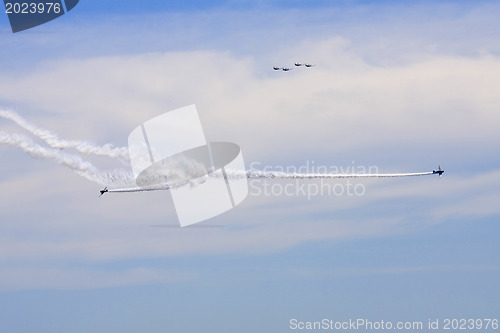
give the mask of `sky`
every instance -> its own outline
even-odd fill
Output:
[[[266,168],[374,168],[382,173],[431,171],[441,165],[446,171],[442,178],[436,176],[359,180],[250,180],[248,197],[238,207],[193,227],[180,228],[170,192],[110,193],[98,198],[101,187],[52,160],[33,158],[17,148],[0,145],[0,332],[290,332],[290,319],[306,322],[323,320],[420,321],[466,318],[500,319],[499,167],[500,33],[497,22],[500,6],[496,1],[237,1],[108,1],[86,0],[62,17],[36,28],[12,34],[6,14],[0,16],[0,109],[15,111],[30,122],[66,138],[125,147],[129,133],[140,124],[167,111],[196,103],[207,140],[233,142],[240,146],[247,167]],[[106,157],[82,156],[102,170],[128,169],[127,165]],[[347,188],[348,183],[363,190],[362,195],[313,194],[314,188]],[[31,135],[11,121],[0,117],[0,132]],[[297,61],[316,65],[285,72],[272,70],[272,66],[292,66]],[[290,183],[292,195],[275,193]]]

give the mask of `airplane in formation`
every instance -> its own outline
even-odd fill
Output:
[[[277,71],[281,70],[286,72],[289,71],[290,71],[294,68],[287,67],[283,67],[273,66],[273,68],[276,72]],[[303,66],[309,68],[315,66],[314,64],[304,63],[298,63],[298,62],[294,64],[296,67],[301,67]]]
[[[298,67],[304,66],[309,68],[315,66],[314,64],[304,63],[305,64],[301,63],[295,63],[294,65]]]

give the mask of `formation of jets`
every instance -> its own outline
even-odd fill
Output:
[[[273,66],[273,69],[276,71],[281,70],[286,72],[289,71],[290,71],[294,68],[287,67],[283,67]],[[314,64],[304,63],[295,63],[294,65],[297,67],[301,67],[303,66],[309,68],[315,66]]]

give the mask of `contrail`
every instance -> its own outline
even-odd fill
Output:
[[[127,147],[115,147],[111,144],[106,144],[101,146],[93,144],[89,142],[77,140],[70,140],[60,139],[57,134],[45,129],[40,128],[32,124],[16,113],[10,110],[0,109],[0,117],[11,120],[24,129],[43,140],[49,145],[54,148],[64,149],[65,148],[73,148],[83,154],[91,154],[103,156],[107,156],[113,158],[120,158],[126,161],[130,160]]]
[[[21,127],[49,144],[52,148],[44,147],[35,143],[29,138],[23,135],[0,132],[0,144],[17,147],[34,157],[54,160],[58,163],[69,168],[78,174],[93,182],[107,186],[136,186],[135,178],[131,171],[121,169],[105,172],[101,171],[89,162],[84,160],[78,155],[71,154],[61,151],[61,148],[75,148],[79,153],[101,155],[128,161],[129,157],[127,147],[115,147],[110,144],[99,146],[85,141],[60,139],[55,133],[35,126],[27,121],[18,114],[12,111],[0,109],[0,116],[13,121]],[[443,174],[435,171],[411,173],[288,173],[280,171],[264,171],[252,169],[253,170],[225,170],[225,177],[232,179],[334,179],[361,178],[387,178],[421,176],[436,174]],[[180,177],[173,177],[180,171],[187,171],[182,168],[178,170],[174,167],[165,167],[165,175],[152,176],[147,183],[157,185],[138,187],[119,188],[107,190],[106,192],[134,192],[167,190],[187,186],[194,187],[205,181],[209,177],[221,177],[213,173],[204,177],[199,177],[195,180],[173,185],[165,184],[165,179],[174,179]],[[182,174],[180,176],[190,176]]]
[[[385,178],[406,177],[425,176],[435,174],[433,171],[428,172],[406,173],[361,173],[357,174],[353,173],[349,174],[325,173],[289,173],[270,171],[249,170],[247,171],[233,171],[235,170],[226,172],[228,178],[236,179],[240,178],[255,179],[338,179],[361,178]],[[180,185],[172,186],[167,185],[147,187],[137,187],[117,189],[110,189],[106,192],[116,193],[153,191],[168,190],[179,187],[180,187],[192,184],[188,182]],[[205,177],[219,177],[211,174]]]
[[[119,169],[108,172],[103,172],[99,170],[91,163],[83,160],[80,156],[66,153],[58,149],[44,147],[35,143],[29,138],[23,135],[17,134],[8,134],[4,132],[0,132],[0,144],[20,148],[25,152],[34,157],[54,160],[58,163],[67,167],[88,180],[103,185],[107,185],[111,184],[119,186],[127,186],[136,183],[131,172]]]
[[[247,178],[251,178],[280,179],[331,179],[354,178],[383,178],[406,177],[419,176],[432,175],[433,172],[401,173],[352,173],[348,174],[328,173],[288,173],[282,172],[264,171],[252,170],[247,172]]]

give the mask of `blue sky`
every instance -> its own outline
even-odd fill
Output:
[[[18,149],[0,145],[0,331],[11,332],[256,332],[288,332],[290,318],[306,321],[366,318],[371,320],[422,321],[439,318],[498,318],[500,263],[498,189],[500,178],[498,143],[500,71],[500,31],[496,28],[500,6],[494,1],[454,2],[337,1],[132,1],[82,1],[73,11],[50,23],[25,32],[11,34],[6,15],[0,15],[0,108],[14,110],[30,121],[67,138],[126,146],[129,132],[139,124],[166,111],[196,103],[208,140],[239,143],[247,165],[257,161],[263,166],[302,166],[308,163],[329,166],[376,166],[380,172],[429,171],[440,163],[446,171],[443,178],[378,179],[358,182],[367,188],[364,196],[249,196],[241,206],[204,223],[205,228],[175,228],[177,219],[170,195],[164,192],[97,196],[100,187],[52,161],[31,158]],[[273,72],[272,65],[291,66],[296,60],[317,64],[309,71]],[[100,169],[124,168],[119,162],[101,157],[88,157]],[[7,119],[0,118],[0,132],[28,134]]]

